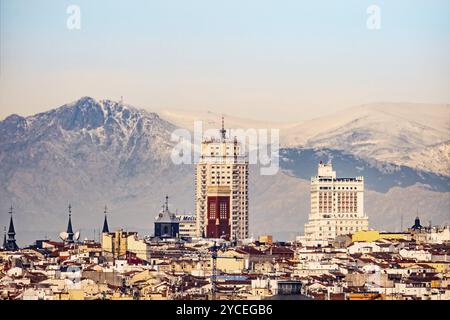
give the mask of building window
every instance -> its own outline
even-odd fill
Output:
[[[215,219],[216,217],[216,204],[214,203],[210,203],[210,219]]]
[[[220,219],[226,219],[227,217],[227,203],[225,202],[221,202],[220,205]]]

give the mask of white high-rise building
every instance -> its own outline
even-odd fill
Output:
[[[221,134],[219,139],[212,138],[204,140],[201,145],[201,154],[199,162],[196,166],[196,194],[195,192],[197,233],[198,237],[213,238],[222,238],[228,240],[240,240],[248,238],[249,219],[248,198],[248,159],[246,155],[241,155],[241,147],[236,138],[234,139],[227,138],[222,119],[222,127]]]
[[[304,230],[304,237],[300,237],[300,241],[312,243],[326,243],[333,240],[340,235],[351,234],[357,231],[368,229],[368,218],[364,211],[364,177],[361,176],[352,178],[337,178],[331,163],[325,164],[321,161],[318,167],[318,172],[317,176],[311,178],[311,207],[308,221],[305,225]]]

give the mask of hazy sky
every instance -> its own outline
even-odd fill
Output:
[[[118,99],[123,95],[126,102],[153,110],[167,108],[190,110],[210,110],[249,118],[292,121],[323,115],[344,107],[371,102],[390,101],[450,103],[450,0],[335,1],[263,0],[75,0],[1,0],[1,18],[0,120],[11,113],[27,115],[53,108],[84,96]],[[65,10],[73,3],[81,8],[81,30],[69,30],[66,26],[68,15]],[[366,25],[368,6],[373,4],[381,7],[381,30],[369,30]]]

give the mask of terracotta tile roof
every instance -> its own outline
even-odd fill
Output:
[[[246,247],[239,247],[234,249],[236,252],[244,254],[257,255],[264,255],[264,253],[254,248],[249,246],[244,246]]]

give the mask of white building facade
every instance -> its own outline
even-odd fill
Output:
[[[185,215],[177,215],[177,218],[179,222],[179,237],[184,238],[195,238],[197,235],[197,228],[196,217],[197,216],[184,214]]]
[[[196,168],[196,191],[195,195],[196,209],[197,237],[222,238],[228,240],[240,240],[248,238],[249,219],[248,194],[248,157],[241,154],[241,147],[236,138],[232,139],[226,137],[226,131],[222,125],[220,138],[213,138],[204,140],[201,145],[201,155]]]
[[[337,178],[331,163],[327,164],[320,162],[318,168],[318,172],[317,176],[311,178],[311,207],[308,221],[305,225],[304,230],[304,237],[300,237],[300,241],[320,244],[324,244],[335,239],[339,235],[351,234],[357,231],[368,229],[368,218],[364,211],[364,177],[361,176],[352,178]]]

